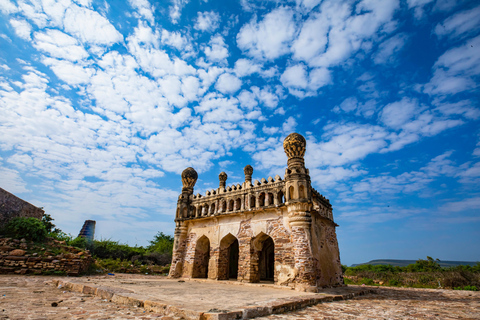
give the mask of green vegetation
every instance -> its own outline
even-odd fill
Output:
[[[478,291],[478,288],[476,286],[472,286],[468,285],[469,286],[459,287],[455,287],[454,290],[463,290],[474,291]]]
[[[30,217],[30,218],[21,217],[17,217],[9,221],[5,227],[3,232],[6,236],[14,238],[24,238],[27,240],[35,242],[40,242],[44,241],[47,236],[47,230],[43,222],[35,218]]]
[[[430,288],[454,288],[458,290],[474,290],[480,286],[480,262],[475,266],[465,265],[450,267],[441,267],[438,260],[427,256],[427,260],[419,259],[414,263],[403,267],[388,265],[372,265],[368,264],[351,267],[341,266],[344,271],[344,278],[345,284],[402,286],[407,287]]]
[[[147,247],[135,246],[131,246],[108,239],[96,240],[90,240],[80,237],[74,238],[70,235],[66,234],[56,227],[52,220],[54,220],[49,214],[45,214],[41,220],[34,218],[15,218],[10,221],[0,233],[8,237],[19,239],[25,239],[37,243],[29,251],[38,249],[42,247],[42,255],[46,253],[53,255],[63,252],[58,247],[49,245],[49,241],[54,240],[61,243],[81,249],[88,250],[96,260],[90,269],[91,273],[104,272],[118,272],[135,273],[164,274],[168,273],[172,256],[173,244],[173,237],[162,232],[158,232]]]

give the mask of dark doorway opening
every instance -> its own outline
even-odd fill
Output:
[[[239,246],[238,241],[236,238],[235,241],[230,245],[229,250],[229,269],[228,273],[229,275],[229,279],[237,279],[238,275],[238,270],[239,250]]]
[[[259,258],[259,270],[260,280],[274,281],[274,264],[275,260],[274,251],[274,243],[271,237],[267,237],[267,239],[263,243]]]
[[[193,269],[192,278],[208,278],[208,269],[210,257],[210,242],[208,238],[203,235],[197,242],[195,250],[194,264]]]

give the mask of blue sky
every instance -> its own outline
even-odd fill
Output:
[[[218,173],[228,172],[227,184],[243,182],[243,167],[250,163],[254,168],[254,180],[284,174],[286,161],[281,142],[290,132],[298,132],[307,138],[306,166],[310,169],[313,186],[333,203],[342,263],[350,265],[378,258],[417,259],[428,255],[443,260],[480,260],[480,122],[479,93],[480,67],[480,7],[476,1],[427,0],[301,1],[231,1],[195,0],[137,1],[43,0],[28,1],[0,0],[0,186],[49,212],[61,229],[76,236],[85,219],[97,220],[96,236],[144,246],[159,230],[173,235],[176,200],[181,190],[180,172],[190,165],[199,173],[195,193],[218,187]]]

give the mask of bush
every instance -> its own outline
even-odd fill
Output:
[[[44,224],[39,220],[35,218],[31,217],[27,218],[23,217],[18,217],[9,221],[6,226],[4,231],[6,235],[16,239],[24,238],[28,240],[36,242],[40,242],[44,241],[47,235],[47,231]]]
[[[474,291],[478,291],[478,288],[476,286],[472,286],[469,285],[462,287],[455,287],[454,290],[463,290]]]
[[[368,278],[362,278],[360,282],[363,284],[368,285],[374,285],[374,281],[372,279]]]
[[[401,282],[397,279],[391,279],[388,281],[388,285],[393,286],[400,286],[401,284]]]
[[[171,235],[166,235],[162,232],[158,232],[157,234],[151,242],[150,240],[150,244],[147,248],[149,252],[156,252],[162,254],[167,254],[172,255],[174,239]]]

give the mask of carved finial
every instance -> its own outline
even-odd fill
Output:
[[[224,189],[226,185],[226,181],[228,177],[226,173],[225,172],[221,172],[219,175],[219,179],[220,183],[219,186]]]
[[[186,192],[190,194],[193,194],[193,190],[196,182],[198,178],[198,174],[197,173],[192,167],[188,167],[182,172],[181,177],[183,186],[182,191],[182,192]]]
[[[244,169],[245,178],[245,182],[247,182],[251,184],[252,177],[253,171],[253,167],[250,165],[246,165]]]
[[[301,135],[297,133],[292,133],[286,137],[283,143],[284,150],[288,158],[288,166],[289,168],[297,166],[301,166],[304,167],[304,160],[303,158],[305,153],[306,147],[306,142],[305,138]]]

